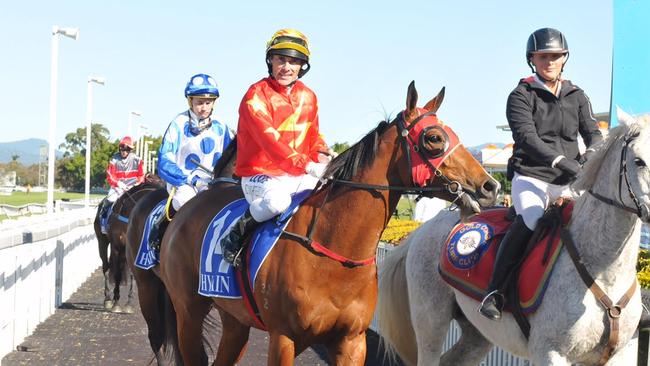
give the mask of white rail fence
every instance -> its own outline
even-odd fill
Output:
[[[97,250],[97,243],[92,224],[95,211],[79,209],[59,212],[54,214],[23,217],[16,220],[5,220],[0,223],[0,359],[12,350],[34,331],[37,325],[53,313],[89,276],[101,264]]]

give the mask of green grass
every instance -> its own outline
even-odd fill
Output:
[[[24,192],[13,192],[11,196],[0,195],[0,204],[6,204],[14,206],[21,206],[30,203],[36,203],[45,204],[47,197],[47,192],[31,192],[28,194]],[[55,200],[62,199],[68,199],[72,200],[85,198],[83,193],[64,193],[54,192],[54,196]],[[104,195],[91,194],[90,198],[102,198]]]

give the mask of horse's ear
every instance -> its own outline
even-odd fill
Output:
[[[406,102],[405,117],[407,121],[411,120],[411,119],[416,117],[417,113],[417,102],[418,96],[414,81],[411,81],[408,87],[407,98]]]
[[[618,106],[616,106],[616,113],[618,121],[623,124],[627,126],[631,125],[635,122],[635,118],[634,117],[630,115]]]
[[[436,97],[432,99],[425,105],[424,109],[431,112],[436,113],[442,103],[444,99],[445,91],[445,87],[442,87],[442,88]]]

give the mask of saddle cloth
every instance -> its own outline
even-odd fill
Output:
[[[111,217],[113,209],[115,202],[111,203],[104,216],[100,216],[100,229],[102,233],[102,234],[106,235],[108,232],[108,226],[109,226],[108,222],[110,217]]]
[[[488,285],[498,247],[511,223],[507,218],[508,208],[494,208],[485,210],[481,213],[474,216],[466,223],[457,223],[451,231],[443,246],[438,269],[443,279],[453,287],[478,301],[482,300]],[[518,301],[523,313],[528,314],[533,313],[540,305],[555,263],[563,246],[558,235],[554,236],[548,252],[546,253],[549,238],[554,233],[545,233],[522,262],[516,284],[519,297]],[[564,223],[568,222],[573,205],[569,205],[562,213]],[[507,304],[506,311],[512,311]]]
[[[223,260],[220,243],[221,239],[245,212],[249,205],[245,199],[242,198],[232,202],[219,211],[209,224],[202,243],[199,273],[199,284],[198,293],[204,296],[228,298],[241,298],[241,284],[231,264]],[[283,230],[287,225],[301,203],[311,194],[312,190],[305,190],[292,195],[292,203],[284,213],[258,226],[254,232],[246,249],[248,276],[250,276],[250,283],[254,285],[256,276],[261,266],[276,243]]]
[[[165,199],[154,206],[154,207],[147,217],[137,256],[134,264],[136,267],[147,270],[155,266],[159,263],[159,250],[154,249],[149,246],[149,236],[153,224],[160,216],[164,214],[164,210],[167,199]]]

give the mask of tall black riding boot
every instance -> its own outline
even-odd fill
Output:
[[[240,219],[233,225],[231,231],[222,239],[220,243],[224,260],[230,263],[235,267],[238,267],[241,263],[241,254],[243,250],[243,242],[246,236],[259,224],[252,216],[249,209],[247,209]]]
[[[153,223],[149,235],[149,247],[156,250],[160,250],[160,247],[164,233],[170,221],[167,219],[164,209],[162,213]],[[175,210],[170,207],[169,212],[170,217],[173,217]]]
[[[482,315],[492,320],[500,320],[505,300],[503,293],[506,281],[514,265],[519,262],[521,256],[524,252],[527,244],[533,233],[525,224],[521,215],[517,215],[503,239],[497,252],[492,275],[487,290],[486,295],[482,301],[478,310]]]

